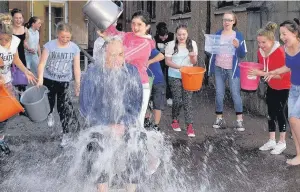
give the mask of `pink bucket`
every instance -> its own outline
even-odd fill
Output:
[[[261,77],[257,76],[248,75],[249,70],[253,69],[257,69],[262,70],[263,68],[263,64],[256,63],[252,62],[242,62],[239,64],[240,68],[240,72],[241,88],[245,90],[251,90],[249,91],[255,90],[257,89],[259,84],[260,78]]]

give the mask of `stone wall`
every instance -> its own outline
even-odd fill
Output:
[[[8,1],[0,1],[0,13],[8,12]]]

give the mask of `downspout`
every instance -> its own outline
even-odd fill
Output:
[[[206,1],[208,2],[205,4],[207,4],[206,9],[207,7],[207,13],[206,28],[205,32],[206,34],[210,34],[211,22],[211,6],[210,1]],[[205,74],[204,83],[207,86],[209,83],[208,70],[206,70]],[[205,54],[205,63],[206,69],[210,68],[209,67],[209,55]]]

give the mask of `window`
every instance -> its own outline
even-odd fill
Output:
[[[155,10],[156,6],[156,2],[154,1],[147,1],[147,12],[148,12],[151,19],[155,19],[156,17],[156,12],[155,14],[156,8]]]
[[[173,4],[173,15],[182,13],[180,10],[180,1],[174,1]]]
[[[191,12],[191,0],[186,0],[182,1],[174,1],[173,4],[173,15],[185,13],[187,13]]]
[[[253,1],[230,1],[226,0],[224,1],[218,1],[217,6],[218,4],[218,8],[220,8],[228,6],[239,5],[249,3]]]
[[[249,3],[253,2],[251,1],[239,1],[239,5]]]
[[[218,4],[218,8],[220,8],[228,6],[232,6],[233,5],[233,1],[218,1],[217,6]]]
[[[186,13],[191,12],[191,1],[190,0],[188,1],[184,1],[184,10],[183,8],[184,11],[182,12]]]
[[[144,1],[138,1],[140,2],[136,2],[138,3],[137,6],[138,10],[144,10]]]

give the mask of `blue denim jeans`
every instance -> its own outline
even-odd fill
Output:
[[[236,114],[239,115],[243,113],[243,106],[241,97],[240,78],[232,78],[233,72],[231,69],[224,69],[220,67],[216,66],[215,71],[216,91],[216,114],[223,114],[223,104],[225,93],[225,83],[228,78],[230,89],[231,94],[234,104],[234,106]]]
[[[300,119],[300,86],[294,85],[292,85],[292,86],[289,93],[288,104],[288,114],[289,118],[294,117]]]

